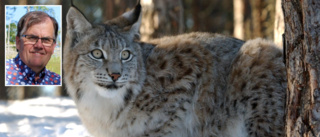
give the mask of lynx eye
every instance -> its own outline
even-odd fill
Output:
[[[121,59],[124,60],[128,60],[130,57],[130,51],[126,50],[125,50],[121,52]]]
[[[91,50],[91,54],[94,58],[98,59],[101,59],[103,56],[103,54],[101,50],[97,49],[96,49],[92,51]]]

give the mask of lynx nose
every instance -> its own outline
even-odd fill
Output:
[[[116,80],[117,81],[120,76],[121,76],[120,73],[111,73],[113,74],[109,75],[115,83]]]

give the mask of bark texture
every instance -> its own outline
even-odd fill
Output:
[[[5,1],[1,0],[3,1],[0,1],[0,20],[3,20],[1,21],[0,22],[0,26],[3,28],[0,28],[1,31],[0,36],[0,41],[2,45],[5,45],[5,38],[4,34],[6,32],[2,29],[4,29],[5,22],[4,21],[5,18],[4,17],[5,11],[4,13],[5,9],[5,3],[6,5]],[[4,70],[5,66],[3,65],[2,66],[0,69],[0,99],[7,99],[7,95],[5,85],[4,87],[5,83],[4,79],[5,75],[4,77],[5,72]],[[5,55],[3,54],[1,54],[0,59],[0,64],[2,64],[6,63],[4,62],[5,58]],[[4,53],[4,48],[1,47],[0,49],[0,53]]]
[[[285,37],[286,60],[288,83],[286,109],[286,137],[307,137],[320,136],[320,45],[319,41],[320,35],[320,0],[282,0],[282,4],[283,8],[285,25]]]

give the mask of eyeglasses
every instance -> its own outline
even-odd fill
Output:
[[[21,35],[21,37],[25,37],[26,39],[25,44],[32,44],[32,45],[36,44],[39,39],[41,39],[41,44],[42,42],[43,46],[49,47],[52,46],[53,43],[55,43],[55,39],[46,37],[40,38],[38,36],[30,35]]]

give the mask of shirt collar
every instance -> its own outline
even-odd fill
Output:
[[[29,80],[30,78],[33,79],[36,75],[36,73],[30,68],[25,64],[24,63],[21,59],[18,53],[17,55],[14,59],[15,65],[16,63],[17,68],[19,68],[21,73],[24,75],[22,76],[27,76]],[[44,78],[45,74],[49,71],[45,68],[47,67],[44,67],[39,74],[39,78],[41,79]]]

